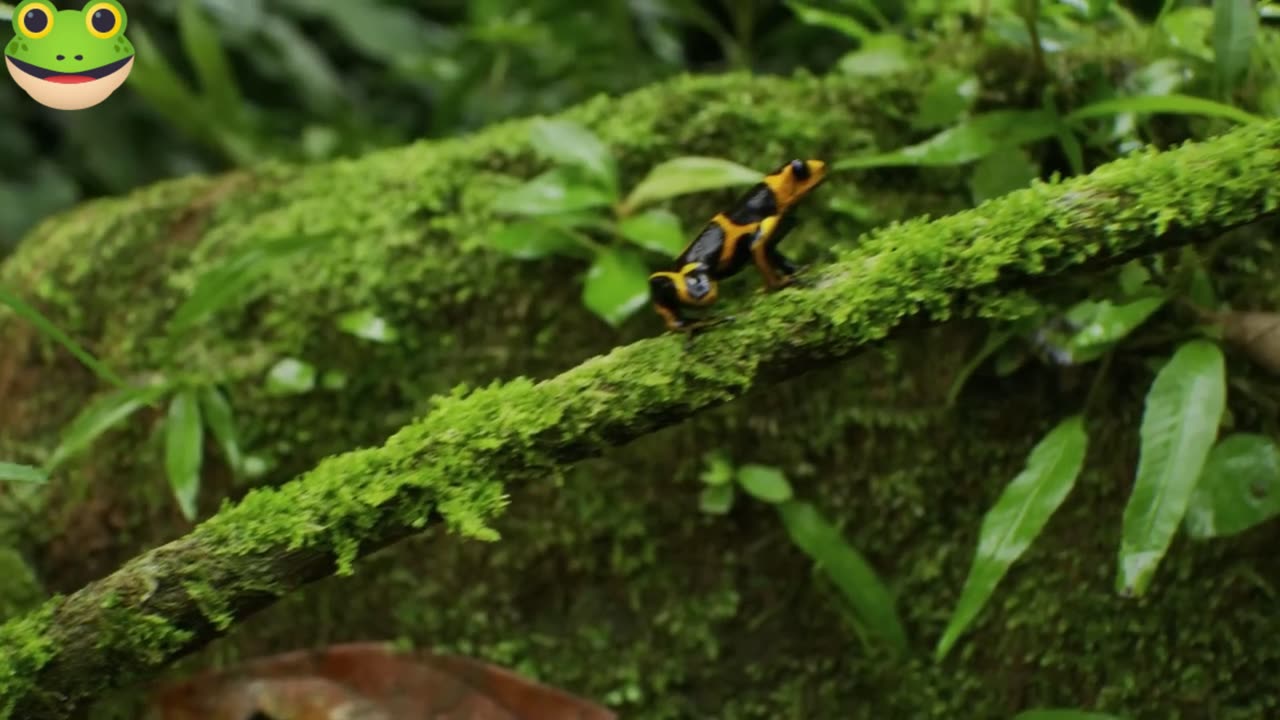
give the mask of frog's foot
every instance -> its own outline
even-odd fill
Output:
[[[676,331],[684,334],[685,338],[684,346],[686,350],[691,349],[694,343],[694,338],[699,334],[714,327],[734,322],[736,317],[730,315],[726,315],[715,318],[709,318],[701,320],[688,322]]]

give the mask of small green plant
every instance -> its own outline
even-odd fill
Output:
[[[678,216],[654,204],[677,196],[759,182],[764,173],[722,159],[694,156],[677,158],[658,164],[624,197],[615,161],[608,147],[588,129],[569,121],[540,119],[532,123],[531,145],[558,165],[498,197],[492,208],[498,213],[519,218],[488,239],[488,245],[515,258],[530,260],[556,255],[585,260],[590,264],[583,283],[582,300],[585,306],[610,325],[618,326],[642,307],[647,300],[651,259],[669,262],[682,251],[689,240]]]
[[[206,440],[211,438],[234,475],[247,474],[255,459],[245,457],[240,447],[233,408],[218,378],[190,374],[174,367],[160,370],[141,383],[129,383],[104,365],[37,310],[6,289],[0,287],[0,301],[51,339],[61,344],[114,389],[88,404],[62,431],[60,442],[40,467],[0,462],[0,482],[44,482],[58,469],[87,450],[105,433],[120,426],[143,408],[164,409],[163,463],[173,496],[185,518],[194,521]],[[322,238],[294,237],[254,244],[229,256],[199,277],[193,291],[170,319],[165,339],[170,359],[178,358],[180,348],[190,341],[190,333],[220,311],[251,298],[254,283],[280,263],[324,242]],[[315,369],[300,360],[284,357],[268,373],[266,389],[274,394],[294,394],[310,390],[315,384]],[[394,331],[368,310],[341,316],[337,325],[351,334],[380,341],[394,337]],[[337,380],[327,373],[322,382],[331,387]]]
[[[841,608],[861,639],[873,638],[902,654],[908,651],[907,635],[895,607],[894,596],[869,563],[812,504],[796,498],[792,487],[782,470],[765,465],[747,464],[735,468],[723,454],[716,452],[706,458],[707,467],[700,477],[704,486],[699,497],[699,508],[706,514],[725,515],[732,509],[736,494],[735,486],[754,498],[775,508],[794,545],[810,557],[817,569],[833,583],[843,601]]]
[[[1238,431],[1219,438],[1226,412],[1227,375],[1219,325],[1207,323],[1180,333],[1170,354],[1154,362],[1154,378],[1146,394],[1139,436],[1139,462],[1123,516],[1114,587],[1123,596],[1143,596],[1148,590],[1159,565],[1180,527],[1193,539],[1202,540],[1237,534],[1280,515],[1280,447],[1272,437]],[[1110,299],[1086,299],[1067,309],[1055,322],[1045,322],[1043,314],[994,332],[978,357],[989,357],[1016,336],[1040,347],[1053,364],[1099,365],[1092,387],[1098,388],[1121,344],[1160,309],[1174,303],[1194,309],[1200,317],[1216,317],[1206,310],[1218,306],[1211,283],[1196,252],[1184,249],[1169,288],[1158,288],[1143,265],[1135,261],[1117,271],[1117,290]],[[1023,554],[1067,496],[1083,468],[1087,440],[1083,413],[1062,421],[1033,449],[1025,470],[1009,486],[984,519],[974,560],[952,618],[935,651],[941,660],[979,612],[1008,568]],[[1082,412],[1087,414],[1094,392],[1089,393]],[[1004,361],[1006,372],[1018,362]]]

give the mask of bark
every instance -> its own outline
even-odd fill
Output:
[[[771,384],[847,357],[904,327],[974,316],[1011,319],[1028,310],[1019,291],[1054,276],[1087,270],[1187,243],[1206,241],[1274,213],[1280,201],[1280,122],[1269,122],[1160,154],[1147,152],[1100,168],[1087,177],[1030,188],[971,210],[930,222],[918,220],[878,230],[863,239],[857,250],[813,272],[811,285],[758,300],[737,321],[687,347],[676,337],[651,338],[618,348],[544,382],[518,380],[441,400],[431,412],[400,430],[380,447],[337,455],[280,488],[256,490],[176,541],[143,554],[103,580],[0,628],[0,718],[64,718],[108,688],[144,677],[210,640],[261,607],[332,571],[347,572],[356,558],[422,529],[429,516],[464,536],[494,540],[491,524],[504,507],[507,489],[543,482],[575,463]]]

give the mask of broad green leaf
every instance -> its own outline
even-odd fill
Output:
[[[40,312],[3,286],[0,286],[0,303],[9,307],[21,318],[32,324],[42,333],[60,344],[101,379],[122,389],[127,387],[125,381],[113,371],[98,360]]]
[[[838,70],[847,75],[858,77],[878,77],[899,74],[910,70],[916,66],[917,60],[911,53],[911,48],[900,35],[893,33],[872,36],[864,40],[860,49],[845,55],[837,63]]]
[[[1260,22],[1255,0],[1214,0],[1213,42],[1215,78],[1219,94],[1228,96],[1248,70],[1250,59]]]
[[[758,499],[773,504],[783,503],[792,499],[793,495],[792,487],[782,472],[776,468],[754,464],[740,466],[737,472],[737,481],[745,491]]]
[[[0,462],[0,482],[17,482],[41,484],[48,482],[48,475],[40,468],[26,465],[4,462]]]
[[[732,507],[735,495],[733,485],[726,484],[724,485],[711,485],[704,487],[699,496],[699,506],[701,511],[708,514],[717,514],[722,515],[728,513]]]
[[[1118,275],[1118,283],[1123,294],[1127,297],[1132,297],[1144,291],[1150,287],[1151,274],[1141,261],[1135,260],[1123,265]]]
[[[864,41],[873,36],[873,32],[856,19],[846,14],[825,10],[807,3],[803,3],[796,0],[785,0],[786,6],[791,9],[797,19],[806,24],[824,27],[834,30],[854,39]]]
[[[732,465],[722,453],[717,452],[710,455],[707,459],[707,469],[700,475],[700,479],[704,484],[716,486],[731,484],[734,474]]]
[[[586,277],[583,290],[583,301],[587,308],[611,325],[616,327],[642,307],[649,298],[648,280],[649,270],[642,260],[624,250],[606,250],[598,254]]]
[[[1085,363],[1100,356],[1116,343],[1126,337],[1165,304],[1165,297],[1145,297],[1118,306],[1107,300],[1098,301],[1086,300],[1068,310],[1067,317],[1078,329],[1068,340],[1066,348],[1074,363]]]
[[[1260,117],[1235,107],[1207,99],[1178,94],[1155,96],[1134,96],[1110,99],[1093,103],[1069,113],[1063,120],[1068,123],[1075,123],[1087,119],[1114,115],[1119,113],[1199,115],[1226,119],[1246,124],[1261,121]]]
[[[829,524],[810,503],[792,500],[776,506],[793,543],[809,556],[831,579],[861,621],[865,631],[881,638],[900,653],[908,651],[907,636],[895,609],[893,595],[858,551],[847,543],[837,529]]]
[[[613,204],[615,198],[608,190],[601,187],[580,169],[572,166],[564,166],[547,171],[495,198],[492,208],[495,212],[513,215],[544,216],[575,212],[595,208],[604,208]]]
[[[1039,166],[1029,158],[1024,151],[1016,147],[1005,147],[996,149],[976,164],[970,179],[970,187],[974,204],[978,205],[986,201],[1029,186],[1032,181],[1039,176]]]
[[[1140,433],[1141,440],[1139,462],[1134,486],[1124,512],[1116,590],[1126,595],[1143,596],[1186,511],[1189,501],[1215,440],[1225,408],[1226,385],[1224,360],[1221,350],[1210,341],[1194,340],[1182,345],[1158,373],[1148,393]]]
[[[1012,147],[1054,136],[1059,128],[1057,117],[1045,111],[997,111],[975,117],[947,129],[920,143],[887,153],[847,159],[834,164],[837,170],[876,167],[907,166],[953,166],[966,164],[983,158],[1001,147]]]
[[[653,167],[644,179],[635,186],[623,204],[622,214],[627,215],[644,205],[682,195],[716,189],[753,184],[761,181],[765,174],[727,160],[712,157],[686,156],[666,161]]]
[[[1016,716],[1013,720],[1127,720],[1124,717],[1105,713],[1068,709],[1034,709],[1022,712]]]
[[[196,73],[208,110],[220,118],[219,122],[233,123],[243,115],[243,103],[224,45],[215,26],[205,15],[197,0],[182,0],[178,8],[178,31],[184,50]]]
[[[188,389],[175,394],[170,403],[165,430],[165,466],[171,488],[185,518],[190,522],[196,518],[196,500],[199,489],[202,461],[203,431],[199,401],[194,390]]]
[[[269,371],[266,383],[266,389],[269,394],[280,396],[302,394],[308,392],[314,388],[317,374],[316,369],[311,365],[295,358],[284,358],[276,363]]]
[[[51,473],[69,459],[87,449],[101,435],[126,419],[138,410],[156,401],[171,389],[167,382],[143,387],[127,387],[105,395],[90,403],[63,431],[61,442],[44,465],[44,471]]]
[[[1201,5],[1184,7],[1165,13],[1159,24],[1164,30],[1171,45],[1181,51],[1206,62],[1212,62],[1214,58],[1208,38],[1209,32],[1213,25],[1213,9]]]
[[[395,342],[398,338],[398,332],[381,317],[372,310],[366,309],[349,312],[340,316],[337,322],[339,329],[354,336],[374,342],[383,343]]]
[[[201,388],[199,396],[203,420],[218,444],[228,465],[234,473],[241,473],[243,461],[236,431],[233,410],[223,393],[217,387],[207,386]]]
[[[571,231],[552,222],[541,222],[537,220],[527,220],[509,224],[486,240],[486,245],[517,259],[530,260],[556,255],[573,255],[579,253],[580,248]]]
[[[679,218],[673,213],[664,209],[655,208],[641,213],[623,218],[618,224],[618,232],[629,241],[638,246],[670,258],[678,256],[690,241],[685,236]]]
[[[980,86],[976,76],[945,68],[941,68],[925,88],[918,109],[911,122],[913,129],[932,129],[946,126],[956,122],[968,111],[976,99]]]
[[[1226,437],[1212,449],[1190,500],[1184,524],[1190,536],[1201,539],[1234,535],[1249,529],[1280,514],[1280,449],[1272,438],[1254,434],[1238,433]]]
[[[1042,439],[1032,451],[1025,467],[1006,488],[999,499],[984,518],[974,559],[959,600],[935,651],[936,659],[941,660],[982,609],[1009,568],[1023,555],[1073,488],[1083,466],[1087,442],[1083,418],[1078,415],[1062,421]]]
[[[579,124],[566,120],[538,118],[533,121],[531,129],[531,141],[535,150],[541,154],[557,161],[582,167],[612,191],[615,199],[618,188],[617,166],[609,148],[593,133]]]
[[[272,269],[274,265],[302,251],[316,247],[325,240],[304,236],[274,240],[253,245],[236,251],[199,277],[192,293],[171,318],[169,331],[173,335],[179,335],[223,309],[244,300],[249,293],[252,285],[258,278]]]

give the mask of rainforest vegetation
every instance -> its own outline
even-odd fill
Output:
[[[1248,0],[429,0],[187,0],[125,3],[119,29],[136,51],[125,83],[102,103],[80,111],[45,108],[14,81],[0,90],[0,720],[152,718],[238,720],[481,718],[776,719],[1251,720],[1280,714],[1280,612],[1280,445],[1280,5]],[[0,8],[20,45],[41,40],[30,1]],[[681,331],[672,313],[710,322]]]

